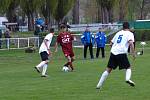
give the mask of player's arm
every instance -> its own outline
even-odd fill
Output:
[[[72,36],[72,40],[77,41],[77,40],[76,36],[70,35]]]
[[[58,50],[58,44],[59,44],[61,40],[59,35],[58,34],[56,41],[54,48],[55,52],[59,51]]]
[[[50,56],[51,54],[51,53],[50,49],[47,44],[48,40],[46,39],[44,39],[44,43],[49,53]]]
[[[56,42],[54,48],[55,52],[59,51],[58,50],[58,42]]]
[[[131,51],[132,56],[135,58],[135,50],[134,45],[132,40],[129,40],[129,44]]]
[[[110,45],[111,48],[113,44],[113,43],[111,40]]]
[[[70,32],[72,42],[73,41],[77,41],[77,39],[75,35],[72,35]]]
[[[111,48],[114,43],[115,43],[117,35],[115,35],[110,42],[110,46]]]

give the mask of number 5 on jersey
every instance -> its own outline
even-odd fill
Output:
[[[119,35],[118,40],[117,38],[117,43],[120,43],[122,40],[122,36],[124,35]]]

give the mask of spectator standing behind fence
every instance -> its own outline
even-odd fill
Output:
[[[35,28],[34,34],[35,36],[39,36],[39,34],[41,31],[41,26],[40,25],[36,25]]]
[[[1,41],[2,35],[2,30],[0,28],[0,49],[2,48],[1,44],[2,46],[2,39]]]
[[[39,25],[40,25],[42,33],[44,30],[44,26],[45,22],[43,18],[39,17],[35,22],[36,26]]]
[[[105,46],[107,39],[105,33],[101,30],[103,29],[99,28],[99,33],[98,31],[95,37],[97,48],[96,54],[96,58],[100,57],[99,56],[100,48],[101,50],[102,58],[106,57],[105,56]]]
[[[6,48],[8,48],[9,50],[10,44],[10,38],[11,38],[9,29],[7,28],[5,32],[4,31],[4,36],[6,39]]]
[[[86,29],[82,36],[81,37],[81,41],[84,46],[84,59],[86,59],[87,54],[87,50],[88,46],[89,48],[91,59],[94,59],[93,52],[94,39],[94,35],[93,35],[91,31],[90,33],[90,31],[87,26]]]
[[[35,27],[34,36],[38,38],[38,39],[35,40],[35,46],[34,44],[35,48],[37,46],[38,48],[38,45],[39,47],[38,42],[40,42],[40,45],[42,41],[38,41],[41,30],[41,26],[40,25],[36,25]]]

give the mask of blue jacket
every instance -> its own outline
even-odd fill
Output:
[[[44,25],[45,22],[44,21],[42,18],[40,18],[36,20],[35,23],[37,25],[42,25],[40,26]]]
[[[93,46],[94,44],[94,36],[91,32],[87,31],[86,31],[82,34],[81,39],[82,44],[87,45],[91,43],[92,43]]]
[[[105,47],[105,46],[107,39],[107,38],[104,32],[98,32],[95,37],[96,41],[97,47]]]

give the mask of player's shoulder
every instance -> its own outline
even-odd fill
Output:
[[[67,31],[66,33],[67,35],[72,36],[72,33]]]
[[[125,33],[128,37],[133,36],[135,35],[130,31],[125,31]]]
[[[126,33],[133,34],[132,32],[128,30],[127,32],[126,30]]]
[[[125,30],[121,30],[116,33],[123,33],[124,31]]]
[[[117,34],[134,34],[132,32],[125,30],[121,30],[116,33]]]
[[[63,35],[63,33],[61,32],[59,32],[58,35],[59,36]]]
[[[71,34],[72,33],[68,31],[64,32],[67,34]]]
[[[48,35],[47,33],[45,37],[49,37],[50,35],[50,33],[48,33]]]
[[[53,37],[53,34],[51,33],[49,33],[45,36],[49,37]]]
[[[53,36],[53,34],[52,33],[48,33],[49,36]]]

